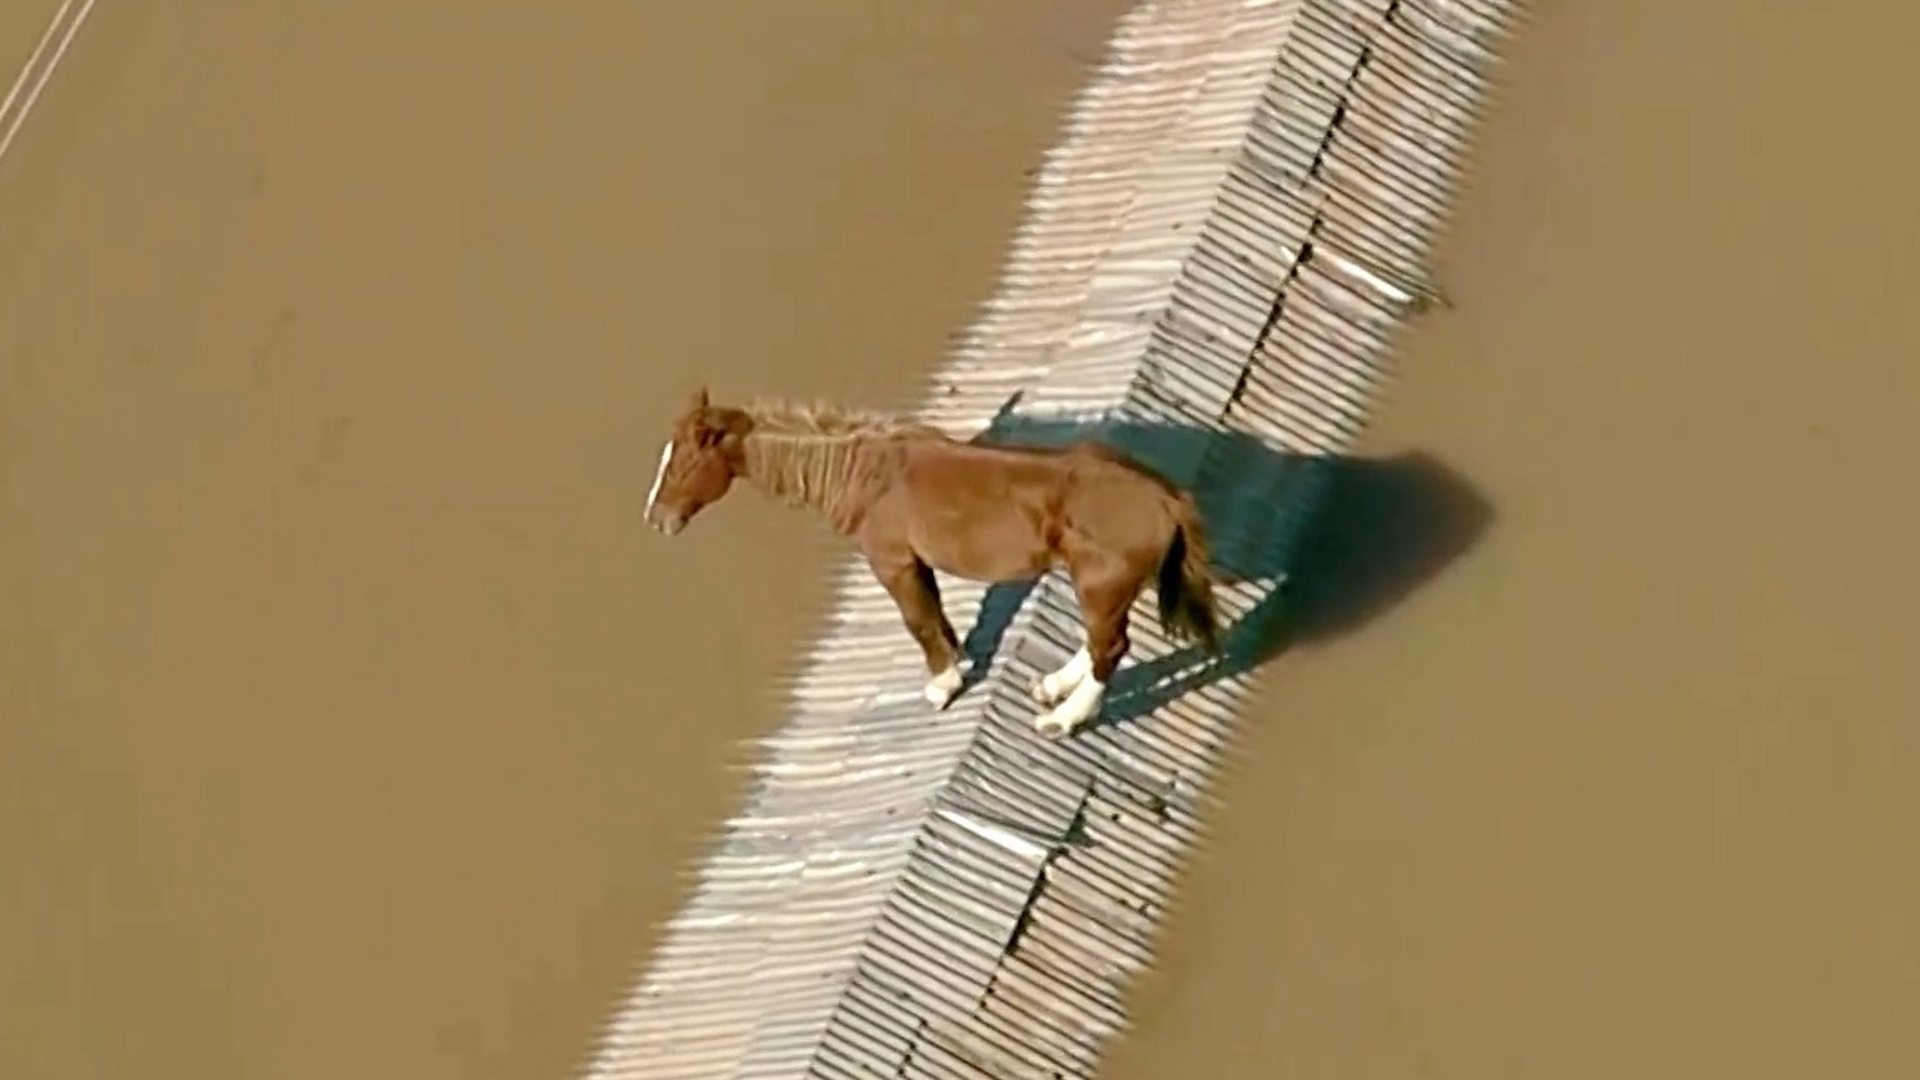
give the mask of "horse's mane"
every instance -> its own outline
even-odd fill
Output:
[[[894,414],[856,408],[824,401],[800,402],[784,399],[759,399],[747,406],[745,410],[754,421],[754,431],[774,435],[803,438],[810,437],[830,438],[864,434],[886,435],[939,434],[934,429],[909,417]]]
[[[938,429],[904,416],[857,409],[826,402],[801,403],[773,398],[754,402],[744,410],[754,422],[745,440],[748,474],[771,495],[793,505],[811,506],[832,512],[845,494],[860,487],[882,463],[881,456],[861,452],[879,441],[946,437]]]

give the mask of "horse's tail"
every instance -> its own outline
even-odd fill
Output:
[[[1176,493],[1173,508],[1174,532],[1158,570],[1157,595],[1161,625],[1175,641],[1199,643],[1208,653],[1218,653],[1219,631],[1207,543],[1194,502],[1188,494]]]

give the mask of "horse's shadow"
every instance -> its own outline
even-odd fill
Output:
[[[1494,509],[1467,480],[1424,452],[1380,458],[1306,456],[1284,452],[1245,434],[1169,424],[1023,416],[1004,410],[975,442],[1030,447],[1062,447],[1082,439],[1104,443],[1179,481],[1192,492],[1206,523],[1217,578],[1279,585],[1224,630],[1219,653],[1209,658],[1193,648],[1126,665],[1116,674],[1097,727],[1139,717],[1192,690],[1252,670],[1292,647],[1335,639],[1383,614],[1471,548],[1493,521]],[[985,677],[1013,619],[1038,582],[997,584],[989,589],[964,646],[972,665],[970,683]]]

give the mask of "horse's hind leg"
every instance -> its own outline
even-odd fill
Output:
[[[937,708],[945,708],[959,692],[964,678],[958,665],[960,653],[958,638],[942,608],[936,579],[931,568],[910,552],[868,552],[868,559],[877,579],[894,599],[909,632],[922,649],[930,676],[923,695]]]
[[[1128,572],[1122,560],[1097,559],[1073,566],[1074,583],[1087,633],[1087,645],[1060,671],[1042,680],[1042,691],[1055,676],[1078,676],[1064,686],[1064,698],[1036,720],[1036,731],[1046,738],[1061,738],[1095,717],[1103,703],[1107,685],[1130,646],[1128,623],[1132,602],[1144,583],[1144,577]]]
[[[1032,694],[1037,703],[1050,708],[1058,704],[1091,673],[1092,657],[1088,647],[1084,644],[1061,668],[1042,677],[1032,688]]]

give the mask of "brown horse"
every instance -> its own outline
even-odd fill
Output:
[[[703,387],[675,421],[647,499],[646,520],[671,536],[743,477],[773,498],[824,512],[835,530],[857,542],[877,579],[893,598],[932,675],[924,694],[936,708],[945,708],[962,686],[960,642],[942,610],[934,570],[985,583],[1027,580],[1064,565],[1073,580],[1088,641],[1062,668],[1043,677],[1033,695],[1048,710],[1035,723],[1042,736],[1061,737],[1097,714],[1110,679],[1129,647],[1128,615],[1135,598],[1150,581],[1155,584],[1161,621],[1172,638],[1217,649],[1217,628],[1206,544],[1192,499],[1163,478],[1107,448],[1085,442],[1063,450],[1031,450],[959,442],[932,428],[897,418],[779,404],[734,408],[711,405]]]

